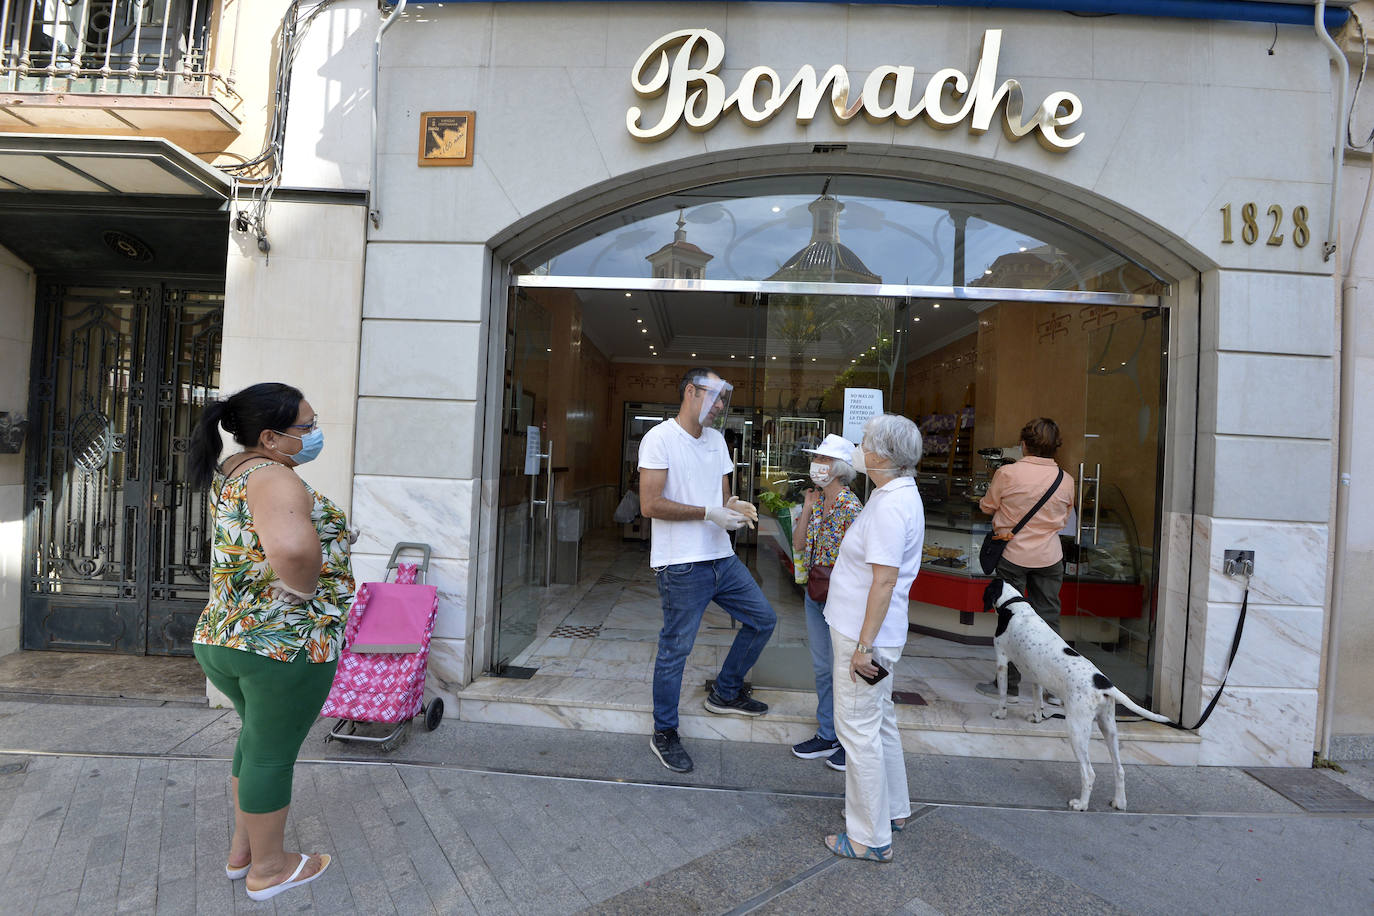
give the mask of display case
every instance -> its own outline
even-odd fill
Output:
[[[936,524],[928,519],[922,555],[921,572],[931,571],[963,577],[982,575],[977,562],[982,542],[990,527],[987,521],[978,522],[970,521],[964,525]]]
[[[1065,559],[1065,572],[1061,595],[1063,614],[1070,616],[1089,612],[1092,616],[1120,618],[1138,616],[1141,611],[1142,581],[1141,552],[1132,528],[1119,514],[1103,509],[1095,544],[1080,548],[1071,537],[1061,536]],[[979,561],[981,545],[990,527],[990,518],[976,511],[966,512],[955,499],[945,502],[945,511],[928,511],[921,567],[910,594],[911,600],[968,613],[982,611],[982,591],[990,577],[982,573]]]
[[[1129,525],[1115,509],[1103,508],[1096,534],[1086,532],[1085,545],[1080,547],[1070,538],[1063,538],[1066,565],[1065,576],[1077,576],[1084,581],[1109,582],[1139,582],[1142,572],[1141,551],[1133,526]]]

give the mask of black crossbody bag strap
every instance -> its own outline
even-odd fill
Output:
[[[1017,524],[1011,531],[1011,539],[1035,516],[1057,490],[1061,483],[1064,476],[1063,468],[1059,468],[1054,482],[1041,498]]]

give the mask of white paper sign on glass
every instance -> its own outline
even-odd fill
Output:
[[[540,468],[540,455],[541,435],[539,426],[527,426],[527,441],[525,455],[524,473],[529,476],[538,475]]]
[[[869,418],[883,413],[883,394],[881,389],[845,388],[843,420],[843,436],[855,443],[861,443],[863,427]]]

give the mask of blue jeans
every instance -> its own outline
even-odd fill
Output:
[[[816,688],[818,698],[816,716],[818,725],[817,736],[831,742],[836,740],[833,711],[832,678],[833,659],[829,625],[823,617],[824,603],[818,603],[808,595],[804,595],[805,614]]]
[[[720,559],[671,565],[658,572],[657,578],[665,622],[660,633],[653,677],[654,725],[656,731],[677,728],[681,685],[685,664],[693,646],[706,606],[713,601],[742,625],[716,679],[716,694],[725,701],[737,697],[743,685],[743,677],[754,665],[776,626],[776,614],[745,566],[734,554]]]

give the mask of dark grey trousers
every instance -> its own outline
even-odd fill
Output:
[[[995,574],[1002,578],[1024,595],[1039,615],[1056,633],[1060,632],[1061,603],[1059,594],[1063,579],[1063,561],[1041,568],[1026,568],[1010,562],[1004,558],[999,562]],[[1018,685],[1021,677],[1015,665],[1008,663],[1008,688]]]

